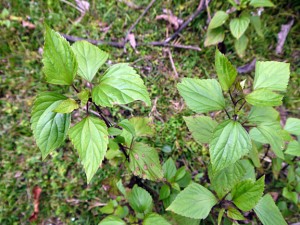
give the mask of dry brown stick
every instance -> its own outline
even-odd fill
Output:
[[[126,33],[125,39],[124,42],[124,51],[125,49],[125,45],[128,40],[128,37],[129,35],[139,22],[143,17],[149,10],[155,2],[157,0],[152,0],[149,4],[145,9],[143,12],[138,18],[131,26]]]
[[[171,65],[174,72],[175,78],[178,79],[178,75],[174,62],[172,55],[172,54],[169,48],[168,47],[167,51]]]
[[[200,51],[202,51],[200,50],[202,49],[197,46],[186,45],[176,44],[171,44],[163,42],[151,42],[147,43],[139,43],[137,44],[138,46],[145,45],[159,46],[164,47],[169,47],[185,49]]]
[[[163,41],[166,43],[170,42],[172,40],[177,37],[182,30],[186,28],[188,24],[192,21],[205,9],[206,9],[206,2],[205,0],[201,0],[195,12],[189,16],[189,17],[179,28],[176,32],[166,39]],[[210,0],[207,0],[207,5],[209,4]]]

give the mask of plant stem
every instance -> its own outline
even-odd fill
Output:
[[[231,118],[227,110],[224,108],[224,110],[226,113],[229,119],[231,119]]]
[[[72,85],[71,85],[74,90],[78,93],[79,93],[79,91],[73,83]]]

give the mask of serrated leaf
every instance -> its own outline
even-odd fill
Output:
[[[97,225],[126,225],[126,224],[123,220],[116,216],[112,215],[106,217]]]
[[[86,41],[76,41],[72,46],[72,50],[74,51],[78,64],[78,74],[86,80],[90,82],[92,82],[93,79],[100,67],[104,64],[108,57],[107,53],[101,50],[96,46]]]
[[[257,147],[255,143],[254,142],[253,140],[252,143],[252,148],[249,153],[249,156],[254,166],[258,168],[261,167],[260,159],[259,156]]]
[[[242,181],[236,184],[233,188],[231,192],[232,196],[232,200],[236,206],[240,209],[244,211],[249,211],[257,204],[261,197],[263,193],[264,189],[264,176],[255,182],[254,181],[250,179]]]
[[[204,44],[205,47],[213,45],[217,45],[218,43],[223,42],[225,36],[225,32],[223,27],[219,27],[217,28],[208,30],[206,36],[206,38]]]
[[[144,179],[148,179],[151,180],[156,181],[163,178],[163,174],[161,165],[160,164],[159,157],[157,151],[153,148],[145,144],[140,142],[135,142],[131,150],[129,152],[129,159],[130,157],[129,167],[134,174]]]
[[[164,176],[167,180],[167,181],[171,182],[175,176],[176,172],[177,171],[176,166],[172,158],[169,158],[163,165],[162,169],[163,169]]]
[[[132,67],[125,63],[120,63],[114,65],[109,68],[101,78],[99,84],[93,89],[92,93],[92,97],[96,104],[103,106],[111,107],[115,104],[126,104],[138,100],[144,101],[148,106],[151,105],[149,95],[143,81],[140,77]]]
[[[52,92],[45,92],[38,95],[35,101],[32,109],[31,118],[31,128],[33,132],[36,142],[42,153],[42,158],[45,159],[48,154],[53,150],[57,148],[62,144],[66,137],[70,124],[71,118],[71,114],[66,114],[56,113],[52,111],[63,101],[67,99],[66,97],[60,94]]]
[[[271,195],[268,194],[263,197],[262,197],[258,203],[255,207],[254,210],[256,214],[260,220],[263,224],[264,225],[287,225],[278,208],[275,204],[274,200],[272,199]]]
[[[143,213],[147,213],[151,211],[153,206],[153,201],[151,196],[147,191],[142,188],[141,188],[136,185],[135,184],[133,188],[131,191],[128,195],[128,199],[127,199],[130,205],[136,212]]]
[[[254,85],[253,83],[254,90],[261,89],[266,89],[272,91],[286,91],[290,75],[290,65],[289,63],[270,61],[263,62],[259,61],[256,64],[255,72]]]
[[[195,219],[205,219],[208,215],[212,207],[217,203],[217,199],[215,197],[209,190],[202,186],[198,184],[194,183],[192,183],[182,191],[179,193],[175,199],[167,209],[168,210],[180,215],[183,216]]]
[[[88,101],[89,97],[89,90],[85,89],[82,90],[82,91],[77,94],[77,96],[80,100],[81,102],[81,106],[85,106]]]
[[[240,161],[244,168],[246,172],[244,176],[240,179],[242,180],[251,179],[254,181],[256,180],[256,176],[255,169],[253,165],[249,159],[244,159],[240,160]]]
[[[202,79],[202,80],[194,78],[183,78],[181,83],[178,84],[177,87],[181,96],[183,97],[186,103],[190,109],[198,113],[203,113],[212,111],[221,110],[225,108],[225,101],[222,92],[220,84],[216,80],[212,79]]]
[[[300,135],[300,119],[296,118],[288,118],[285,125],[284,130],[288,131],[291,134],[296,135]]]
[[[291,141],[288,145],[287,150],[286,149],[285,154],[287,154],[295,156],[300,157],[300,143],[298,141],[294,140],[295,141]]]
[[[133,136],[131,137],[135,137],[136,136],[136,132],[134,126],[130,123],[128,119],[126,119],[122,120],[122,121],[118,123],[118,125],[127,131]]]
[[[212,187],[217,194],[218,198],[221,199],[229,192],[230,192],[234,185],[241,180],[241,178],[245,175],[246,171],[240,161],[237,161],[237,162],[216,173],[213,173],[210,166],[209,169],[209,176],[211,183]]]
[[[87,178],[87,182],[89,183],[94,175],[97,171],[100,165],[104,158],[105,154],[107,150],[108,140],[108,135],[107,128],[104,122],[99,119],[94,117],[88,116],[82,120],[70,129],[69,133],[69,137],[74,146],[77,150],[82,163],[84,167]]]
[[[237,75],[237,71],[236,69],[226,57],[225,55],[221,53],[218,49],[216,49],[215,56],[215,66],[218,78],[221,86],[224,91],[229,91],[227,90],[231,87],[235,80]]]
[[[150,122],[151,124],[151,120],[150,118],[142,117],[133,117],[129,119],[130,124],[131,123],[135,130],[136,134],[136,136],[140,137],[145,136],[152,136],[154,133],[154,129],[151,127]]]
[[[259,16],[251,16],[250,19],[250,21],[256,32],[260,37],[264,37],[264,36],[261,26],[261,20]]]
[[[235,49],[239,57],[244,57],[249,41],[248,37],[244,34],[238,39],[236,39],[234,43]]]
[[[160,225],[171,225],[166,219],[156,213],[151,213],[147,214],[143,222],[143,225],[155,225],[153,224]]]
[[[52,84],[65,85],[71,85],[76,75],[78,66],[75,56],[68,42],[59,34],[45,25],[46,32],[45,35],[45,40],[43,58],[43,65],[44,63],[43,72],[45,73],[47,82]]]
[[[279,120],[279,112],[274,109],[275,108],[269,107],[263,107],[253,106],[248,116],[248,122],[254,124],[260,124],[266,122],[274,122]]]
[[[188,127],[188,128],[192,134],[193,138],[200,144],[209,143],[213,135],[213,132],[215,128],[218,124],[216,121],[207,116],[192,116],[188,117],[183,117]]]
[[[246,220],[246,218],[242,215],[240,211],[239,212],[236,208],[230,207],[229,207],[227,211],[227,216],[232,219],[235,220]]]
[[[274,7],[274,4],[269,0],[251,0],[249,5],[250,5],[257,8],[260,7]]]
[[[209,30],[222,26],[225,23],[229,16],[226,12],[222,11],[217,11],[211,20],[208,27],[208,31]]]
[[[73,99],[67,98],[69,99],[64,100],[61,102],[60,103],[53,111],[53,112],[62,113],[70,113],[76,109],[80,108],[79,107],[79,106],[75,100]]]
[[[266,89],[257,89],[251,93],[247,95],[246,94],[245,100],[250,104],[256,106],[278,106],[282,104],[282,101],[283,95],[278,94]]]
[[[235,18],[231,20],[229,26],[230,26],[230,30],[233,36],[237,39],[238,39],[244,34],[248,27],[250,22],[250,16],[248,14],[244,13],[243,12],[239,18]]]
[[[216,172],[221,170],[234,163],[251,150],[252,146],[250,138],[246,131],[239,122],[230,120],[226,120],[217,126],[214,132],[213,137],[210,143],[210,154],[213,171]]]

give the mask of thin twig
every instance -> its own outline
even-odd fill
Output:
[[[239,107],[238,111],[240,111],[242,109],[246,102],[246,100],[244,100],[244,101],[240,107]]]
[[[104,116],[102,111],[98,105],[96,103],[92,102],[100,116],[103,120],[107,126],[108,127],[112,127],[112,125],[110,121]]]
[[[173,44],[162,42],[150,42],[148,43],[139,43],[137,44],[138,46],[147,45],[157,46],[166,47],[178,48],[192,50],[199,51],[203,50],[197,46],[185,45],[177,44]]]
[[[229,119],[231,119],[231,118],[227,110],[224,108],[224,110],[226,113]]]
[[[127,40],[128,42],[128,37],[129,35],[143,17],[149,10],[155,2],[157,0],[152,0],[149,4],[145,9],[143,12],[138,18],[131,26],[126,33],[126,35],[124,41],[124,50],[125,52],[126,44]]]
[[[74,90],[78,93],[79,93],[79,91],[73,83],[72,85],[71,85]]]
[[[78,7],[72,3],[65,0],[60,0],[60,1],[65,3],[71,6],[76,9],[80,12],[82,12],[82,10]]]
[[[167,51],[171,65],[175,75],[175,78],[178,79],[178,75],[174,62],[171,51],[169,50],[171,49],[167,49]]]

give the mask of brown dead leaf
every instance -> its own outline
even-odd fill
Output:
[[[42,192],[42,189],[40,187],[36,186],[37,187],[34,187],[32,191],[33,197],[34,208],[34,212],[32,214],[29,219],[30,222],[32,222],[36,220],[37,220],[39,212],[39,205],[40,201],[39,203],[40,196]]]
[[[129,33],[131,34],[128,34],[128,38],[129,42],[133,49],[137,48],[136,47],[136,42],[135,37],[133,33]]]
[[[254,58],[251,62],[237,68],[238,73],[240,73],[240,74],[252,72],[255,68],[256,60],[256,58]]]
[[[90,7],[90,3],[88,1],[80,0],[75,0],[77,6],[81,13],[80,17],[78,17],[75,21],[75,23],[79,23],[85,15],[87,11],[88,12]]]
[[[22,20],[22,25],[23,27],[31,29],[35,29],[36,26],[34,24],[27,21]]]
[[[165,9],[164,11],[163,9],[164,14],[156,16],[156,20],[163,20],[161,19],[168,21],[172,26],[173,24],[173,26],[176,31],[183,22],[183,20],[178,18],[177,16],[173,15],[173,13],[169,10]]]
[[[276,54],[281,54],[283,51],[283,47],[286,40],[286,38],[290,30],[293,25],[294,21],[294,19],[293,19],[287,24],[285,24],[281,26],[281,30],[278,34],[278,40],[276,48]]]

